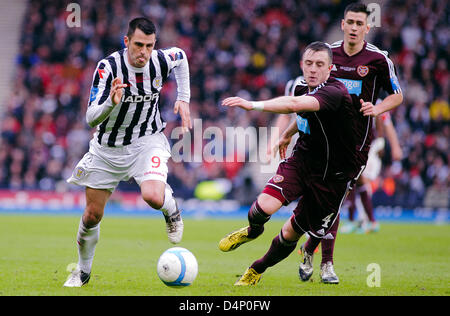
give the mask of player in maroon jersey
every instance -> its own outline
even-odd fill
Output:
[[[264,224],[280,207],[300,198],[298,205],[293,215],[284,225],[279,235],[275,237],[269,250],[262,258],[254,262],[235,285],[249,285],[256,284],[265,270],[287,257],[295,248],[298,240],[305,232],[318,238],[327,237],[329,229],[338,216],[340,208],[349,190],[362,170],[355,148],[359,143],[354,131],[358,126],[359,118],[364,116],[360,113],[360,106],[353,102],[345,86],[338,80],[329,77],[332,66],[332,51],[326,43],[315,42],[307,46],[303,54],[301,65],[304,74],[306,85],[297,87],[295,96],[286,96],[259,102],[252,102],[236,97],[228,98],[223,101],[223,106],[238,107],[248,110],[257,110],[275,113],[297,113],[297,122],[293,122],[282,135],[283,144],[279,150],[284,151],[284,145],[290,143],[292,136],[300,130],[302,134],[297,141],[293,154],[287,159],[281,162],[276,173],[270,180],[249,211],[249,226],[229,234],[220,241],[219,248],[223,251],[232,251],[242,244],[258,237],[264,230]]]
[[[372,201],[372,191],[371,182],[376,180],[381,171],[382,163],[382,158],[385,146],[385,139],[389,141],[391,152],[391,158],[393,162],[401,160],[403,155],[402,147],[401,149],[396,131],[388,111],[376,117],[375,124],[375,138],[372,142],[366,167],[358,180],[354,189],[349,194],[347,200],[349,203],[348,210],[349,214],[348,218],[349,222],[338,230],[343,233],[350,233],[354,232],[361,233],[369,233],[379,231],[379,225],[374,215]],[[360,195],[361,204],[367,219],[363,219],[363,222],[356,221],[355,217],[356,207],[356,196]]]
[[[344,34],[344,39],[331,45],[333,53],[333,67],[331,75],[345,84],[354,102],[361,104],[361,111],[365,115],[364,119],[359,121],[360,125],[355,131],[359,140],[356,150],[361,164],[365,165],[367,161],[371,142],[374,136],[372,126],[374,117],[393,109],[402,103],[403,97],[394,65],[385,51],[381,51],[375,46],[365,41],[365,37],[369,31],[370,27],[367,22],[369,14],[366,5],[359,3],[354,3],[347,6],[344,12],[344,18],[341,23],[341,28]],[[321,278],[324,283],[338,283],[339,280],[333,269],[333,255],[339,220],[336,220],[330,230],[331,238],[322,240],[322,253]],[[304,257],[299,269],[300,278],[305,281],[312,276],[312,258],[314,251],[321,240],[312,236],[301,248]],[[381,89],[390,94],[374,107],[374,104]]]

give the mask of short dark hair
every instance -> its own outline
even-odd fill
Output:
[[[330,63],[332,63],[333,58],[333,54],[330,46],[326,43],[320,41],[316,41],[311,43],[304,49],[303,54],[309,49],[316,52],[319,51],[326,51],[329,57]]]
[[[148,35],[157,33],[156,32],[156,28],[153,22],[148,19],[144,17],[140,17],[134,19],[129,22],[129,25],[127,33],[127,38],[131,38],[137,28],[144,32],[144,34]]]
[[[369,16],[371,12],[368,10],[367,5],[363,3],[355,2],[355,3],[348,4],[344,11],[344,19],[348,11],[352,12],[359,13],[359,12],[364,13],[368,16]]]

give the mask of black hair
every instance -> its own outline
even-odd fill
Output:
[[[368,16],[369,16],[371,12],[368,10],[367,5],[363,3],[355,2],[355,3],[348,4],[344,11],[344,19],[348,11],[352,12],[359,13],[359,12],[364,13]]]
[[[148,35],[155,34],[156,32],[156,28],[152,21],[144,17],[140,17],[134,19],[129,22],[129,25],[127,33],[127,38],[131,38],[137,28],[144,32],[144,34]]]
[[[333,58],[333,54],[330,46],[326,43],[320,41],[316,41],[309,44],[304,50],[303,54],[309,49],[316,52],[319,51],[326,51],[329,57],[330,63],[332,63]]]

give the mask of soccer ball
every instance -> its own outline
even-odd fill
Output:
[[[187,249],[179,247],[174,247],[165,251],[160,257],[157,264],[157,273],[162,282],[168,286],[173,287],[182,287],[191,285],[196,278],[198,271],[198,264],[194,255]]]

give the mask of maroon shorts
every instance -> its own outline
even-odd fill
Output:
[[[335,221],[348,192],[354,184],[354,180],[350,179],[331,179],[327,178],[323,179],[323,174],[316,174],[307,167],[301,157],[294,155],[280,163],[276,174],[269,180],[264,189],[263,192],[276,198],[286,205],[298,199],[300,199],[291,219],[292,227],[300,234],[307,232],[312,235],[319,238],[325,237],[328,231]]]

